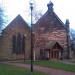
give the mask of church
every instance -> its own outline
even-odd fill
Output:
[[[69,20],[67,19],[65,23],[65,25],[61,20],[56,14],[53,9],[53,3],[51,2],[48,4],[47,5],[48,9],[46,13],[34,24],[33,25],[32,27],[34,36],[33,37],[33,56],[34,60],[45,60],[58,59],[56,60],[71,58],[71,47],[70,43],[69,26]],[[18,15],[2,32],[0,38],[0,60],[8,60],[25,59],[31,59],[31,31],[29,26],[20,15]]]
[[[0,60],[9,60],[24,59],[29,59],[30,57],[30,46],[31,48],[30,43],[30,27],[28,25],[20,15],[18,15],[7,27],[3,30],[1,35],[0,38]]]

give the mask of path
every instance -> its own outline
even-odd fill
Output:
[[[34,70],[46,73],[50,75],[75,75],[75,73],[74,72],[70,72],[61,70],[49,68],[45,67],[37,66],[35,64],[34,69]],[[26,64],[16,63],[4,62],[3,61],[4,64],[15,65],[19,67],[23,67],[28,68],[30,69],[30,65]]]

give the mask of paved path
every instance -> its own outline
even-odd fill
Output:
[[[46,73],[49,75],[75,75],[75,73],[74,72],[70,72],[61,70],[49,68],[45,67],[37,66],[35,64],[34,69],[34,70]],[[2,63],[6,64],[15,65],[15,66],[28,68],[30,69],[30,65],[28,64],[24,64],[16,63],[4,62]]]
[[[75,63],[73,63],[69,61],[59,61],[66,64],[68,64],[75,65]]]

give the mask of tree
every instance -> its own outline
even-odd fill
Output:
[[[1,32],[5,23],[5,19],[3,18],[5,18],[4,11],[3,7],[0,5],[0,32]]]
[[[70,33],[71,39],[71,48],[74,53],[74,57],[75,55],[75,30],[73,29],[72,28]]]
[[[41,17],[43,16],[42,10],[37,10],[37,6],[36,8],[37,4],[36,6],[36,1],[34,1],[33,6],[32,17],[33,15],[33,23],[36,23],[40,18]],[[31,16],[31,13],[28,14]]]
[[[35,11],[33,17],[34,15],[34,20],[37,21],[38,21],[39,18],[40,20],[40,16],[41,18],[43,14],[42,13],[40,9],[39,11]]]

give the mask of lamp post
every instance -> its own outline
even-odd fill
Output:
[[[33,7],[33,3],[31,1],[30,3],[31,15],[31,72],[33,72],[33,34],[32,25],[33,25],[32,21],[32,17],[33,13],[32,15]]]

